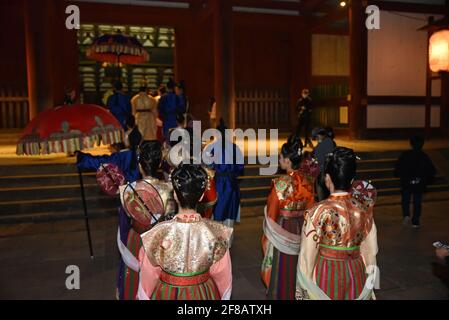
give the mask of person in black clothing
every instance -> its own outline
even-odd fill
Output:
[[[330,194],[329,190],[326,188],[324,180],[324,170],[326,158],[328,154],[334,152],[332,151],[336,148],[336,144],[333,139],[333,132],[331,128],[326,129],[319,127],[317,127],[312,130],[312,135],[313,139],[318,141],[317,145],[314,149],[314,155],[317,160],[318,164],[320,168],[320,173],[316,180],[315,186],[316,190],[316,194],[319,202],[328,198]]]
[[[404,220],[404,224],[408,224],[410,220],[410,200],[413,195],[413,216],[412,221],[413,227],[418,228],[420,223],[422,196],[425,191],[427,185],[430,183],[436,172],[435,168],[427,154],[422,151],[424,143],[424,138],[419,136],[415,136],[410,139],[411,148],[413,149],[403,152],[400,156],[395,166],[394,175],[400,178],[401,182],[402,200],[402,208]]]
[[[298,115],[298,125],[296,134],[299,138],[303,130],[305,131],[304,146],[308,145],[313,148],[313,144],[309,137],[309,132],[311,120],[312,106],[312,101],[310,97],[309,90],[307,89],[303,89],[301,94],[301,98],[297,102],[296,107]]]

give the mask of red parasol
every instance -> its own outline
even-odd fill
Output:
[[[353,182],[352,187],[350,192],[354,198],[367,208],[372,207],[374,206],[377,200],[377,191],[375,187],[369,181],[357,180]]]
[[[56,153],[60,152],[71,153],[84,148],[92,148],[95,144],[99,145],[100,141],[106,144],[113,144],[122,142],[124,134],[121,125],[110,112],[100,106],[84,104],[79,105],[63,106],[44,110],[29,123],[25,129],[17,145],[16,153],[19,155],[32,155]]]
[[[117,165],[110,163],[106,164],[102,164],[97,171],[96,177],[98,185],[99,185],[101,190],[105,193],[112,196],[119,194],[119,186],[126,184],[126,179],[123,173]]]
[[[97,38],[86,52],[86,56],[90,59],[102,62],[132,64],[136,64],[149,61],[149,54],[140,42],[134,37],[123,34],[119,31],[114,34],[106,34]]]
[[[148,230],[153,224],[158,222],[163,217],[165,212],[163,200],[155,187],[145,180],[140,180],[134,183],[128,184],[121,195],[121,201],[125,211],[143,227]]]

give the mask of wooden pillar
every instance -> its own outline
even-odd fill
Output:
[[[44,0],[40,1],[24,0],[24,15],[27,73],[28,93],[29,101],[30,119],[46,108],[61,104],[63,101],[65,87],[78,88],[78,48],[76,40],[76,30],[67,30],[65,24],[66,15],[64,2],[60,2],[56,0]]]
[[[365,22],[364,6],[361,1],[351,1],[349,8],[349,27],[350,49],[350,79],[349,83],[351,99],[349,110],[349,117],[350,137],[358,139],[362,138],[363,130],[366,126],[366,80],[367,58],[367,36]]]
[[[306,88],[312,90],[311,86],[312,66],[312,33],[310,26],[309,19],[304,16],[304,23],[298,23],[292,32],[293,36],[293,49],[290,56],[290,71],[289,75],[290,91],[290,124],[292,132],[295,130],[298,124],[298,114],[296,110],[296,103],[301,96],[301,91]]]
[[[432,71],[430,70],[429,59],[429,51],[427,47],[426,54],[426,89],[425,112],[425,135],[428,140],[431,134],[431,116],[432,94]],[[428,24],[430,25],[434,22],[434,17],[432,16],[428,18]],[[432,33],[428,29],[427,45],[428,44]]]
[[[442,133],[447,137],[448,135],[449,137],[449,73],[447,72],[442,72],[441,75],[441,98],[440,125]]]
[[[217,105],[217,119],[223,118],[228,128],[235,128],[236,124],[235,121],[236,117],[235,94],[234,64],[233,49],[233,34],[232,11],[232,1],[212,0],[213,12],[214,55],[214,61],[215,97]]]

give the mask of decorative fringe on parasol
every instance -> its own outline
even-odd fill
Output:
[[[56,138],[51,138],[47,140],[40,141],[38,137],[34,136],[28,136],[20,140],[17,145],[16,152],[17,155],[37,155],[41,154],[46,155],[52,153],[65,153],[70,154],[79,150],[92,148],[96,145],[99,146],[101,142],[108,145],[124,142],[124,134],[122,129],[113,128],[105,130],[102,132],[96,132],[89,135],[74,135],[69,133],[60,135]]]
[[[149,60],[149,56],[148,52],[144,49],[139,47],[132,47],[128,45],[110,44],[98,44],[94,46],[92,47],[94,48],[89,48],[87,51],[87,56],[93,55],[92,54],[92,52],[99,54],[109,53],[114,52],[119,52],[122,54],[132,55],[137,56],[142,56],[146,62],[147,61]]]

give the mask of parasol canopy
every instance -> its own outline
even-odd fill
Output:
[[[17,145],[16,152],[19,155],[32,155],[56,153],[73,153],[78,150],[86,148],[91,148],[96,145],[105,144],[113,144],[123,142],[124,133],[120,124],[109,111],[97,105],[83,104],[68,106],[62,106],[51,109],[46,109],[35,117],[26,127]]]
[[[150,183],[144,180],[140,180],[136,182],[128,184],[121,193],[121,201],[125,211],[143,227],[147,229],[151,227],[153,224],[158,222],[165,215],[165,210],[163,201],[157,189]],[[155,218],[159,220],[155,222]]]
[[[126,179],[123,173],[118,166],[112,163],[107,163],[101,165],[97,171],[96,176],[97,182],[101,190],[105,193],[112,196],[119,194],[119,186],[126,184]]]
[[[114,34],[106,34],[97,38],[87,50],[86,55],[88,58],[96,61],[113,63],[136,64],[149,61],[150,55],[140,42],[134,37],[123,34],[119,31]]]
[[[360,202],[363,206],[367,208],[372,207],[374,206],[377,200],[377,191],[375,187],[369,181],[357,180],[353,182],[352,187],[350,192],[355,199]]]

